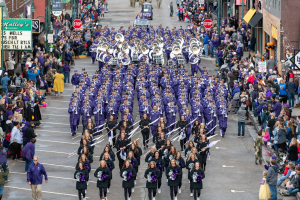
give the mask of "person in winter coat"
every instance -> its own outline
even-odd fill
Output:
[[[148,179],[147,180],[146,185],[147,190],[148,188],[148,194],[149,200],[155,200],[157,185],[158,179],[160,178],[161,174],[156,167],[156,165],[154,161],[151,161],[149,164],[147,169],[144,174],[144,178]],[[152,195],[153,193],[153,197],[152,199]]]
[[[280,114],[280,110],[281,112],[282,105],[279,99],[279,97],[275,97],[275,101],[276,103],[272,106],[272,110],[275,112],[275,116],[278,117]]]
[[[286,149],[286,131],[284,127],[284,123],[283,122],[279,122],[279,130],[277,131],[278,139],[278,145],[277,143],[278,148],[282,148],[280,149],[284,150]]]
[[[22,152],[22,157],[25,158],[25,172],[27,172],[29,167],[33,162],[34,152],[35,152],[35,148],[34,144],[36,143],[36,139],[34,138],[33,138],[29,140],[31,142],[29,142],[23,147]]]
[[[100,198],[104,196],[106,199],[108,186],[109,181],[112,177],[112,175],[111,171],[107,166],[106,162],[103,159],[101,162],[100,160],[99,166],[96,170],[94,174],[94,175],[97,179],[97,186],[99,189]]]
[[[125,132],[121,132],[120,137],[117,138],[119,139],[117,139],[115,147],[116,147],[118,151],[117,155],[119,162],[119,169],[121,170],[124,163],[124,161],[122,157],[120,156],[120,152],[122,152],[122,149],[125,153],[127,150],[127,146],[130,142],[130,139],[127,138],[125,134]]]
[[[142,133],[143,139],[144,151],[147,147],[148,148],[149,137],[150,131],[149,125],[151,122],[151,120],[147,117],[147,113],[145,113],[144,112],[143,117],[139,123],[140,127],[142,131],[141,131]]]
[[[276,164],[276,160],[272,159],[270,163],[271,166],[269,168],[267,173],[267,177],[266,179],[267,185],[268,183],[270,188],[271,194],[271,199],[273,200],[277,200],[277,189],[276,185],[277,187],[278,173],[278,168],[274,165]]]
[[[74,174],[74,179],[76,179],[76,189],[78,190],[78,194],[79,200],[81,200],[81,194],[85,200],[85,191],[87,188],[87,182],[89,178],[89,174],[85,167],[84,163],[79,163],[78,167]]]
[[[161,193],[161,184],[162,174],[165,164],[164,160],[160,157],[160,155],[159,151],[155,151],[154,156],[151,160],[150,162],[155,162],[155,165],[158,171],[158,175],[159,174],[157,178],[158,182],[157,180],[158,186],[158,193]]]
[[[181,153],[178,151],[177,153],[176,151],[176,156],[174,157],[176,161],[176,163],[181,169],[181,170],[186,167],[184,159],[181,157]],[[182,179],[182,175],[178,177],[180,181],[179,184],[178,189],[178,193],[181,193]]]
[[[34,131],[33,127],[35,126],[34,121],[32,121],[30,122],[30,126],[28,126],[25,130],[25,136],[28,142],[32,140],[31,139],[36,137],[37,135]]]
[[[120,175],[123,180],[122,185],[122,186],[124,189],[124,194],[125,200],[131,200],[131,193],[134,187],[134,180],[136,176],[136,172],[133,167],[131,167],[129,160],[126,160],[123,165],[122,170],[121,168]]]
[[[292,140],[289,147],[288,152],[288,159],[289,161],[294,163],[296,166],[296,162],[298,159],[298,143],[296,138],[292,138]]]
[[[201,189],[203,189],[203,185],[202,181],[205,177],[205,174],[203,169],[201,169],[200,164],[199,162],[196,162],[193,168],[189,174],[189,179],[193,181],[190,181],[190,186],[193,190],[194,192],[193,197],[194,195],[194,200],[200,200]]]
[[[150,152],[145,156],[145,162],[149,163],[154,157],[154,154],[156,151],[157,150],[155,146],[153,146],[150,148]]]
[[[180,167],[177,164],[175,159],[172,159],[170,162],[170,164],[166,170],[166,176],[168,180],[168,185],[170,188],[170,192],[171,200],[177,200],[178,187],[180,182],[180,176],[182,176],[182,171]]]
[[[31,186],[33,199],[42,199],[42,193],[41,188],[42,190],[41,183],[42,185],[43,175],[45,178],[45,182],[48,183],[48,180],[47,175],[45,169],[42,164],[38,163],[38,157],[34,156],[36,157],[33,157],[33,164],[30,165],[27,172],[27,181],[30,186]]]
[[[180,139],[181,137],[180,141],[181,151],[184,151],[185,147],[187,132],[187,128],[186,126],[188,125],[188,121],[186,119],[184,115],[181,115],[180,122],[179,120],[176,126],[176,128],[180,128]]]
[[[9,173],[9,167],[7,166],[6,165],[4,170],[3,166],[2,164],[2,168],[0,170],[0,200],[1,200],[3,196],[4,186],[7,181],[6,180],[7,177]]]
[[[65,61],[65,64],[63,68],[64,70],[64,83],[68,83],[66,82],[70,83],[70,71],[71,69],[70,68],[69,61]]]
[[[113,171],[115,167],[114,163],[111,158],[109,154],[110,153],[105,153],[103,157],[104,162],[105,161],[108,168],[111,172],[111,177],[108,181],[107,193],[108,192],[109,192],[110,187],[112,178],[112,171]]]
[[[53,76],[54,80],[54,89],[56,96],[57,97],[58,97],[58,93],[60,93],[62,98],[63,96],[62,94],[64,90],[64,74],[63,76],[62,71],[60,68],[58,71],[58,73],[57,73]]]
[[[237,48],[237,52],[236,52],[238,57],[238,61],[239,59],[240,61],[243,56],[243,45],[239,40],[238,43]]]
[[[4,171],[5,174],[7,170],[6,169],[8,165],[7,164],[7,153],[5,149],[4,149],[2,144],[0,142],[0,163],[2,163],[2,168]],[[8,176],[5,177],[5,182],[10,182],[10,180],[8,180]],[[1,165],[0,167],[1,169]]]

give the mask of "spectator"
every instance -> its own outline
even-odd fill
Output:
[[[35,138],[30,139],[32,140],[28,140],[31,142],[29,142],[23,147],[22,152],[22,157],[25,158],[25,172],[27,172],[29,168],[29,167],[33,162],[34,154],[35,150],[35,146],[36,140]]]
[[[48,183],[48,180],[46,172],[42,164],[38,163],[38,157],[34,156],[33,159],[33,164],[30,165],[27,172],[27,181],[28,183],[31,187],[32,191],[32,195],[33,199],[42,199],[42,195],[41,186],[43,178],[43,174],[45,178],[45,182]]]
[[[276,63],[272,55],[269,60],[267,62],[267,69],[269,72],[270,68],[272,70],[274,70]],[[266,59],[268,59],[267,57]]]
[[[62,94],[64,90],[64,74],[63,76],[62,71],[60,68],[58,71],[58,73],[57,73],[53,76],[54,80],[54,89],[56,96],[57,97],[58,97],[58,93],[60,93],[62,98],[63,95]]]
[[[18,159],[20,159],[21,148],[22,142],[22,135],[19,129],[20,129],[20,124],[18,122],[14,122],[14,126],[11,132],[11,135],[10,144],[12,148],[12,152],[13,160]]]
[[[0,163],[2,163],[2,165],[0,167],[2,167],[2,168],[4,171],[5,174],[7,170],[6,170],[8,165],[7,164],[7,151],[4,149],[2,144],[0,142]],[[6,182],[10,182],[10,180],[8,180],[8,176],[5,177],[5,182],[8,183]]]
[[[8,89],[7,88],[8,82],[11,80],[7,77],[8,75],[7,71],[6,73],[5,71],[4,76],[1,80],[1,83],[3,91],[7,96]]]
[[[237,113],[238,115],[238,135],[236,135],[236,137],[240,137],[241,135],[241,128],[242,130],[242,137],[244,137],[245,129],[245,125],[246,113],[245,106],[243,103],[240,107],[240,108]]]
[[[276,185],[277,185],[278,172],[278,168],[275,166],[276,162],[273,158],[270,163],[271,166],[269,167],[266,180],[269,185],[271,193],[271,199],[273,200],[277,200],[277,189]]]
[[[3,195],[4,187],[5,183],[7,183],[6,179],[4,179],[8,176],[9,172],[9,167],[7,166],[4,167],[6,168],[1,168],[0,171],[0,200],[2,199]]]
[[[28,73],[28,77],[29,81],[34,81],[39,74],[39,69],[40,68],[36,67],[37,71],[35,73],[33,68],[32,67]]]
[[[289,78],[289,80],[286,84],[287,95],[288,97],[289,103],[289,107],[292,108],[294,107],[295,91],[297,91],[297,87],[294,81],[293,82],[293,78]]]
[[[14,74],[14,66],[16,63],[13,58],[9,57],[9,58],[7,62],[8,67],[6,68],[8,68],[8,72],[12,72],[10,73]]]
[[[35,125],[34,121],[30,121],[30,126],[27,127],[25,131],[25,135],[27,139],[27,141],[31,141],[31,139],[36,137],[37,135],[38,134],[34,133],[34,129],[33,128]]]
[[[272,109],[275,113],[275,116],[278,117],[280,113],[282,106],[282,105],[279,100],[279,97],[276,97],[275,100],[276,104],[275,102],[275,105],[273,105]]]

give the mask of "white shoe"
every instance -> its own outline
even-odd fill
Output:
[[[86,189],[85,192],[86,194]]]
[[[105,196],[106,200],[108,200],[107,196],[106,198]]]
[[[128,199],[129,200],[131,200],[130,196]]]
[[[178,191],[178,193],[181,193],[181,188],[179,188]]]
[[[86,200],[86,198],[83,198],[83,200]]]
[[[168,182],[168,179],[165,181]]]
[[[190,197],[193,197],[193,193],[190,193]]]
[[[158,189],[158,193],[161,193],[161,189]]]
[[[107,193],[109,193],[109,189],[107,187]]]
[[[87,185],[89,185],[89,181],[87,181]]]
[[[177,200],[177,196],[175,196],[174,200]]]
[[[132,188],[132,192],[134,192],[134,188]]]
[[[152,200],[155,200],[155,197],[153,197]]]
[[[190,184],[190,179],[189,182]]]
[[[136,184],[136,179],[134,182],[135,186]]]
[[[200,200],[200,197],[197,197],[197,200]]]

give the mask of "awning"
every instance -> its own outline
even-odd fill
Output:
[[[249,22],[248,24],[252,27],[255,27],[258,22],[262,19],[263,15],[259,12],[257,12],[252,18]]]
[[[253,16],[256,12],[257,11],[253,8],[249,10],[246,14],[243,19],[244,19],[244,22],[245,20],[248,24],[249,22]]]

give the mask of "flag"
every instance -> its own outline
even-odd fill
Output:
[[[126,160],[126,153],[123,149],[122,151],[121,149],[120,154],[121,159]]]
[[[112,141],[113,137],[113,131],[110,131],[109,136],[109,143],[112,147],[113,143]]]
[[[186,137],[185,132],[186,131],[182,130],[179,137],[178,141],[182,140]]]

